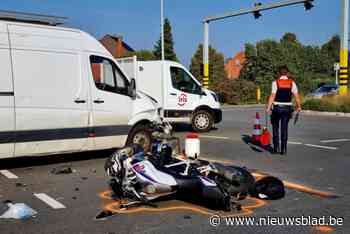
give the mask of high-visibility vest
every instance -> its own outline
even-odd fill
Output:
[[[293,80],[289,79],[280,79],[276,80],[277,87],[277,91],[275,100],[276,102],[285,103],[290,103],[292,100],[292,94]]]

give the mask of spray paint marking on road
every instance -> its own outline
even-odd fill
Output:
[[[184,202],[177,201],[170,204],[162,205],[158,203],[159,206],[157,208],[147,207],[142,206],[125,209],[121,209],[120,206],[123,203],[128,201],[118,200],[114,200],[111,195],[113,191],[107,190],[99,193],[99,197],[106,200],[111,201],[103,205],[104,211],[112,212],[112,214],[120,213],[127,214],[141,212],[160,212],[182,210],[187,210],[211,216],[219,213],[216,211],[210,210],[204,207]],[[221,217],[231,216],[247,216],[253,214],[254,210],[263,206],[267,205],[267,202],[265,201],[250,197],[247,197],[248,204],[243,204],[241,211],[237,213],[237,211],[231,212],[220,212]]]
[[[11,172],[7,170],[0,170],[0,173],[4,176],[10,179],[18,179],[18,176],[17,176]]]
[[[325,149],[332,150],[336,150],[339,148],[335,147],[332,147],[319,145],[307,144],[304,145],[307,146],[316,148]]]
[[[36,197],[47,204],[48,205],[54,209],[61,209],[66,208],[63,204],[57,201],[46,194],[44,193],[37,193],[39,194],[34,194],[35,198]]]
[[[350,140],[350,139],[331,139],[329,140],[322,140],[319,142],[324,143],[330,143],[345,142],[349,142]]]

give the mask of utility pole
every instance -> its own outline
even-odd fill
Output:
[[[342,5],[341,10],[342,8],[341,29],[341,38],[340,59],[340,64],[339,83],[340,87],[339,88],[339,94],[342,96],[348,95],[348,47],[349,19],[349,0],[342,0]]]
[[[161,19],[160,18],[161,24],[161,58],[163,62],[165,58],[164,51],[164,5],[163,0],[159,0],[161,1],[160,3],[161,7],[160,11],[161,11],[160,17]]]
[[[162,90],[161,88],[162,97],[161,102],[161,106],[164,106],[165,101],[165,97],[164,93],[165,87],[164,77],[165,69],[164,63],[165,59],[164,46],[164,4],[163,0],[160,0],[160,14],[161,38],[161,71],[162,77],[161,82]],[[164,116],[164,108],[161,108],[161,112],[160,114],[163,118]]]
[[[203,86],[208,89],[209,83],[209,23],[213,21],[223,20],[223,19],[249,14],[253,14],[254,18],[258,19],[261,15],[260,12],[277,8],[285,7],[300,4],[304,4],[305,10],[310,10],[313,6],[312,2],[315,0],[287,0],[283,1],[270,4],[265,5],[259,4],[261,3],[255,4],[254,8],[244,9],[238,10],[238,11],[212,17],[208,17],[203,20],[204,28],[203,51]]]

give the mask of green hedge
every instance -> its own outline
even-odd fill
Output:
[[[220,102],[230,104],[236,105],[239,104],[249,104],[256,103],[256,86],[253,82],[245,80],[240,79],[232,80],[226,79],[221,82],[217,85],[217,90],[215,90],[219,96]]]
[[[326,97],[319,99],[308,99],[304,101],[303,105],[303,109],[308,110],[320,111],[333,112],[339,112],[350,113],[350,96],[345,97],[341,97],[335,96],[337,97]]]

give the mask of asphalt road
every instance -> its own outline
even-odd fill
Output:
[[[100,197],[100,193],[108,189],[103,168],[104,161],[110,152],[100,152],[28,159],[0,161],[0,168],[13,173],[17,178],[10,179],[0,173],[0,201],[8,200],[25,203],[37,211],[37,216],[26,221],[0,219],[0,233],[36,233],[173,233],[210,233],[214,232],[229,233],[320,233],[329,231],[335,233],[350,233],[350,191],[348,179],[349,178],[350,122],[349,118],[302,116],[296,126],[290,125],[290,142],[287,156],[273,155],[266,151],[251,147],[242,140],[243,136],[251,134],[255,112],[260,108],[229,108],[224,110],[223,122],[210,132],[201,135],[201,157],[246,167],[252,170],[276,176],[283,180],[307,187],[336,194],[338,198],[326,198],[306,193],[299,190],[288,188],[285,198],[277,201],[269,201],[262,206],[252,210],[250,217],[292,217],[311,216],[315,217],[330,216],[343,220],[343,225],[331,226],[320,229],[309,226],[275,225],[266,226],[248,225],[227,225],[223,222],[215,228],[209,224],[209,216],[192,210],[182,210],[151,212],[146,211],[129,214],[118,214],[103,220],[94,220],[96,216],[108,202]],[[60,204],[50,202],[51,206],[39,199],[34,195],[44,193]],[[62,167],[70,167],[73,173],[56,175],[50,171]],[[177,127],[177,135],[183,137],[187,131],[186,127]],[[60,205],[64,206],[54,210]]]

